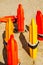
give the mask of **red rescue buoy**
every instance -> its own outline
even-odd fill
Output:
[[[24,10],[21,4],[19,4],[17,11],[17,17],[18,29],[19,32],[23,32],[24,30]]]
[[[14,36],[12,35],[11,34],[9,41],[8,39],[7,50],[7,65],[18,65],[18,48],[16,40],[14,40]]]
[[[9,18],[13,21],[11,22],[14,22],[16,17],[14,16],[5,16],[2,18],[0,18],[0,22],[5,22],[6,23],[7,22]]]
[[[43,40],[43,16],[41,12],[42,11],[37,11],[36,17],[36,21],[38,29],[38,38],[39,40]]]

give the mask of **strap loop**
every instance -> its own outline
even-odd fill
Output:
[[[38,36],[43,38],[43,34],[38,34]]]
[[[37,44],[35,44],[28,43],[28,46],[32,48],[33,49],[34,49],[38,46],[39,42],[38,40],[36,43]]]

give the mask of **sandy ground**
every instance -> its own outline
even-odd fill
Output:
[[[25,13],[25,25],[28,25],[28,27],[31,21],[31,18],[35,18],[37,10],[41,10],[43,14],[43,0],[0,0],[0,17],[5,16],[5,15],[17,15],[17,8],[19,3],[21,3],[23,5],[23,8],[24,8],[24,13]],[[14,36],[18,44],[18,54],[21,61],[21,65],[26,65],[27,64],[27,65],[33,65],[33,59],[29,56],[29,54],[26,52],[25,47],[23,48],[23,44],[25,45],[25,41],[27,42],[29,42],[29,34],[28,33],[29,33],[29,31],[23,33],[14,33]],[[0,23],[0,65],[4,65],[5,64],[5,61],[4,61],[4,56],[3,56],[3,48],[4,48],[4,45],[3,45],[3,39],[2,39],[2,35],[5,29],[5,23]],[[37,58],[35,59],[35,64],[34,65],[43,65],[43,41],[39,41],[40,42],[38,46],[38,53],[37,53]],[[21,38],[23,38],[24,39],[24,43],[22,44]],[[25,39],[24,39],[25,36]],[[26,40],[25,40],[26,39]]]

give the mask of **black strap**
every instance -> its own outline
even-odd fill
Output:
[[[39,35],[37,36],[43,38],[43,36],[41,35]]]
[[[33,46],[28,43],[28,46],[33,49],[34,49],[38,46],[39,42],[39,40],[36,45]]]
[[[4,39],[4,43],[3,41],[4,45],[7,45],[7,43]]]

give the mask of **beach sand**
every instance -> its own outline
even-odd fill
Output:
[[[24,13],[25,21],[24,20],[25,24],[26,25],[29,26],[30,22],[31,24],[31,19],[34,18],[35,20],[36,22],[36,19],[35,19],[37,10],[41,10],[42,14],[43,12],[43,0],[0,0],[0,17],[3,17],[9,15],[15,15],[16,16],[17,15],[17,11],[18,5],[20,2],[22,4],[24,9]],[[37,58],[35,60],[35,64],[33,64],[33,59],[29,56],[28,51],[29,53],[29,48],[26,48],[25,42],[26,44],[28,42],[29,44],[29,31],[21,33],[14,33],[14,38],[16,39],[18,46],[18,55],[21,62],[21,65],[43,65],[43,41],[38,41],[40,42],[38,46]],[[5,56],[3,53],[4,49],[3,40],[3,35],[2,37],[4,30],[5,32],[5,23],[0,23],[0,65],[5,65],[4,55]],[[24,40],[24,42],[21,41]],[[25,27],[26,30],[26,26]],[[28,49],[28,50],[27,51],[27,49]]]

